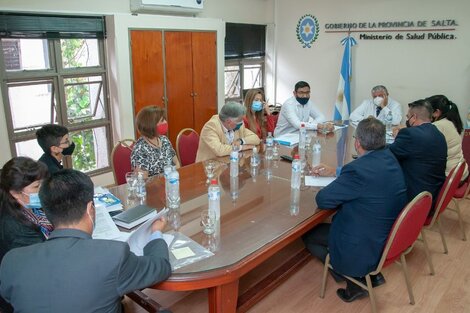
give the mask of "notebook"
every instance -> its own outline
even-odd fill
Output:
[[[157,215],[157,212],[155,208],[150,207],[146,205],[141,204],[127,210],[121,213],[114,216],[113,218],[116,224],[117,225],[125,228],[130,229],[140,224]]]

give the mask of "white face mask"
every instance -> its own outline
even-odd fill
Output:
[[[384,101],[384,98],[378,96],[373,99],[373,103],[377,106],[381,106]]]

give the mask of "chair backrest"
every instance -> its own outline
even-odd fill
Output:
[[[177,155],[182,167],[183,166],[191,164],[195,162],[199,143],[199,136],[197,132],[193,129],[189,128],[183,128],[177,136],[176,144]]]
[[[380,261],[377,268],[377,271],[399,258],[402,253],[412,246],[417,239],[432,205],[432,196],[429,192],[425,191],[419,194],[402,210],[391,229]]]
[[[433,225],[435,221],[439,216],[447,207],[452,199],[458,187],[462,177],[465,167],[465,163],[462,161],[457,164],[448,174],[444,183],[439,193],[436,203],[435,210],[433,215],[427,218],[425,225]]]
[[[462,148],[463,154],[467,164],[470,166],[470,128],[464,130],[464,134],[462,144]]]
[[[113,171],[114,179],[116,184],[119,185],[126,183],[125,173],[132,171],[131,164],[131,155],[132,151],[135,141],[131,139],[126,139],[118,142],[114,147],[111,154],[112,167]]]

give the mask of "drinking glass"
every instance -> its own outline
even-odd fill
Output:
[[[206,184],[210,184],[210,182],[215,175],[216,164],[214,160],[206,160],[208,161],[204,161],[204,169],[207,177]]]
[[[215,212],[211,210],[203,210],[201,213],[201,224],[203,227],[203,232],[206,234],[213,234],[215,230],[215,226],[216,218]]]
[[[128,197],[132,199],[133,198],[136,196],[137,182],[137,173],[133,172],[129,172],[125,174],[126,181],[127,183]]]

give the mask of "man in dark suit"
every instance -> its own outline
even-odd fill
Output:
[[[316,199],[317,204],[320,209],[338,209],[331,224],[321,224],[304,235],[303,240],[308,250],[323,262],[329,252],[331,259],[331,263],[336,273],[361,278],[375,269],[380,259],[385,243],[394,222],[401,211],[407,203],[405,179],[398,161],[389,149],[385,148],[385,126],[377,119],[370,117],[363,120],[358,124],[354,145],[359,157],[342,168],[339,176],[330,184],[318,192]],[[367,291],[347,280],[347,289],[337,289],[337,294],[342,300],[349,302],[367,295]],[[324,165],[313,168],[314,172],[322,176],[333,176],[335,170]],[[382,275],[373,278],[373,285],[378,285],[385,282]],[[334,274],[335,279],[339,280],[342,276]]]
[[[171,273],[167,244],[161,237],[161,231],[167,223],[164,219],[155,221],[152,226],[153,233],[144,249],[144,255],[139,257],[131,253],[127,243],[109,240],[94,240],[91,236],[94,227],[95,211],[93,200],[93,183],[87,175],[78,171],[66,169],[55,173],[42,184],[39,195],[47,216],[55,228],[46,242],[11,250],[4,258],[0,267],[0,293],[19,312],[51,313],[58,312],[78,313],[105,312],[121,312],[121,297],[129,292],[149,286],[168,278]]]
[[[429,191],[433,197],[433,208],[441,188],[446,178],[445,173],[447,158],[447,144],[444,135],[431,123],[433,110],[431,105],[426,100],[419,100],[410,103],[406,121],[407,127],[400,130],[397,135],[393,144],[390,145],[390,149],[399,161],[404,173],[407,186],[408,201],[410,201],[422,191]]]

